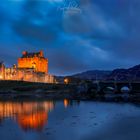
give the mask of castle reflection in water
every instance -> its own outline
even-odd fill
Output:
[[[42,102],[0,102],[0,122],[1,124],[4,120],[5,119],[9,118],[17,122],[20,127],[25,131],[32,130],[41,131],[47,123],[48,119],[48,113],[52,111],[53,110],[55,106],[55,102],[51,101],[46,101]],[[68,106],[70,102],[66,99],[64,101],[64,107],[66,107]]]

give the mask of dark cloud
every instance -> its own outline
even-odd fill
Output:
[[[82,71],[90,69],[112,69],[118,67],[128,67],[139,63],[140,55],[140,45],[139,47],[140,41],[139,33],[140,31],[140,18],[139,20],[140,12],[140,0],[107,0],[109,1],[101,0],[71,0],[73,1],[66,0],[64,3],[64,0],[47,0],[43,1],[35,0],[24,0],[20,1],[10,0],[2,0],[0,4],[0,49],[4,51],[0,51],[0,59],[5,60],[7,64],[14,63],[16,62],[16,58],[20,56],[23,50],[33,51],[44,50],[46,55],[49,59],[50,73],[62,74],[71,73]],[[69,5],[73,5],[72,7]]]

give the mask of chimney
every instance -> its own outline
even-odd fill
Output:
[[[24,56],[27,55],[27,51],[23,51],[22,53]]]
[[[38,53],[40,53],[40,57],[44,57],[42,56],[44,55],[42,50]]]

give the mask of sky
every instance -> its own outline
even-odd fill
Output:
[[[135,65],[140,64],[140,0],[1,0],[0,3],[0,61],[4,61],[7,67],[17,62],[17,58],[21,56],[22,51],[27,50],[25,51],[33,52],[43,50],[46,56],[49,60],[49,73],[60,75],[66,75],[93,69],[110,70],[117,68],[127,68]]]

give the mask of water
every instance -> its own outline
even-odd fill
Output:
[[[108,103],[81,101],[83,102],[73,101],[69,101],[65,99],[64,101],[41,101],[37,102],[33,101],[22,101],[18,102],[12,101],[4,102],[0,102],[0,140],[89,140],[119,140],[126,140],[124,139],[131,140],[136,140],[140,138],[139,132],[140,126],[140,110],[139,106],[134,105],[130,104],[124,104]]]

